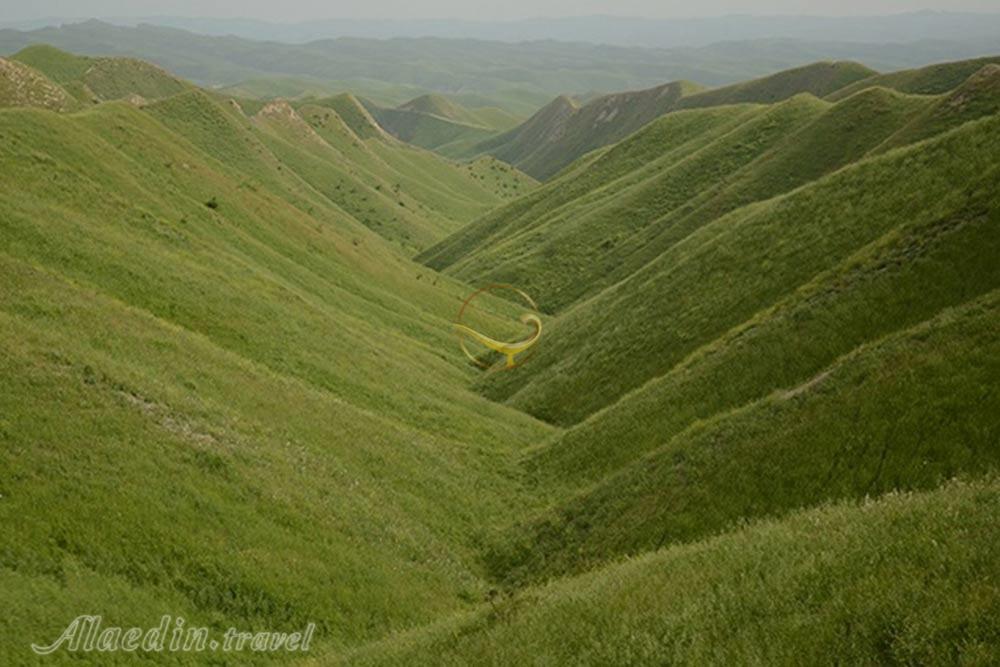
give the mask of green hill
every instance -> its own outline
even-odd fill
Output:
[[[799,385],[785,387],[743,407],[717,413],[669,437],[661,436],[658,447],[554,507],[518,531],[525,534],[506,541],[492,562],[498,575],[522,581],[581,571],[607,559],[711,535],[747,518],[777,515],[832,499],[878,495],[894,489],[931,488],[953,476],[993,467],[1000,463],[1000,452],[990,445],[997,436],[1000,393],[994,379],[1000,374],[1000,289],[903,331],[850,352]]]
[[[427,114],[469,125],[478,126],[499,130],[506,130],[518,124],[521,120],[517,116],[496,107],[463,107],[451,99],[439,94],[427,94],[415,98],[396,107],[399,111],[408,111]]]
[[[0,107],[34,107],[45,108],[57,111],[67,111],[77,107],[76,101],[62,88],[33,68],[17,61],[0,58]]]
[[[860,80],[830,93],[829,98],[834,101],[851,95],[867,87],[880,86],[911,94],[928,95],[937,95],[949,92],[961,84],[978,71],[987,65],[1000,63],[1000,56],[946,63],[936,64],[921,68],[875,75]]]
[[[706,420],[786,388],[805,384],[838,358],[865,343],[919,323],[944,308],[953,307],[1000,285],[1000,276],[992,260],[998,240],[992,229],[995,214],[982,202],[974,202],[959,216],[904,227],[865,247],[783,299],[688,356],[669,371],[535,450],[526,464],[543,488],[565,489],[571,493],[597,481],[650,451],[700,420]],[[868,312],[864,304],[877,304],[877,317]]]
[[[368,139],[378,137],[384,137],[384,131],[363,104],[353,94],[345,93],[333,97],[312,101],[308,101],[304,103],[331,108],[336,114],[359,139]]]
[[[367,107],[380,126],[393,136],[405,142],[447,155],[454,155],[465,151],[465,147],[473,145],[486,138],[494,135],[496,131],[486,127],[468,124],[425,112],[402,109],[384,108],[370,103]]]
[[[0,194],[0,260],[5,278],[0,292],[0,347],[5,383],[0,395],[2,452],[3,588],[16,613],[2,623],[4,636],[47,637],[73,608],[100,606],[106,618],[154,625],[162,612],[215,626],[318,622],[328,644],[342,645],[431,619],[481,596],[482,580],[474,553],[486,527],[502,522],[513,451],[548,430],[529,418],[481,399],[464,388],[473,373],[453,355],[448,324],[467,288],[412,263],[319,187],[334,176],[332,147],[300,123],[283,123],[284,107],[252,120],[194,90],[144,108],[109,102],[75,115],[33,110],[0,110],[0,162],[7,184]],[[393,193],[416,206],[423,194],[451,201],[441,182],[459,185],[470,209],[497,200],[461,167],[400,144],[372,147],[373,163],[384,156],[386,189],[396,184],[394,169],[408,169],[413,184],[430,183],[421,194]],[[3,641],[0,662],[23,663],[27,643]],[[360,187],[367,177],[360,164],[345,163]],[[492,494],[480,469],[497,482]],[[487,309],[476,320],[491,322]]]
[[[33,67],[68,89],[82,101],[87,103],[136,97],[146,100],[160,99],[191,89],[190,85],[158,67],[142,61],[129,58],[94,58],[72,55],[46,45],[33,45],[15,54],[12,58]]]
[[[775,103],[806,92],[821,98],[851,83],[872,76],[875,72],[861,65],[848,63],[819,63],[779,73],[753,81],[707,91],[690,82],[676,82],[645,90],[600,96],[577,108],[576,103],[565,97],[558,98],[522,125],[505,134],[477,145],[473,150],[493,154],[541,180],[546,180],[589,151],[615,143],[662,115],[678,110],[750,103]]]
[[[486,384],[487,395],[508,401],[546,419],[563,424],[573,424],[667,370],[691,352],[762,309],[858,249],[902,224],[959,214],[970,193],[991,190],[998,166],[991,157],[996,117],[962,127],[935,140],[876,159],[864,160],[784,196],[735,210],[696,229],[620,283],[571,310],[549,327],[546,353],[515,379],[496,376]],[[601,393],[581,391],[581,387],[592,386],[598,377],[604,389]],[[726,265],[725,279],[711,279],[719,262]],[[871,191],[880,192],[880,201],[872,201]],[[822,221],[810,226],[796,220]]]
[[[450,156],[459,157],[475,153],[474,146],[491,137],[518,124],[521,120],[512,114],[495,107],[466,108],[441,95],[430,94],[417,97],[392,109],[369,102],[364,104],[384,129],[400,140]]]
[[[613,143],[627,136],[672,108],[684,97],[698,91],[699,87],[688,82],[675,82],[646,90],[601,96],[581,106],[567,97],[561,96],[519,126],[504,134],[475,146],[472,151],[489,153],[514,165],[539,180],[547,179],[587,152]]]
[[[867,80],[879,73],[863,65],[852,62],[821,62],[788,70],[750,81],[703,92],[678,101],[677,108],[697,108],[750,102],[759,103],[772,103],[781,101],[802,93],[809,93],[818,97],[826,97],[860,81]]]
[[[101,664],[436,664],[996,663],[998,439],[1000,432],[1000,127],[996,67],[978,67],[949,90],[921,96],[874,84],[835,101],[818,97],[862,70],[850,65],[821,65],[710,94],[720,102],[662,111],[692,91],[685,85],[551,105],[518,140],[551,166],[556,145],[583,152],[544,185],[493,155],[461,163],[397,139],[358,96],[249,100],[202,89],[137,61],[86,57],[35,47],[0,65],[0,329],[0,583],[9,612],[0,619],[0,665],[34,664],[30,643],[56,637],[82,611],[100,614],[106,625],[155,627],[165,613],[221,636],[227,628],[291,631],[316,623],[311,654],[101,653]],[[452,325],[459,311],[481,332],[517,332],[522,307],[490,294],[464,306],[474,289],[495,281],[523,287],[539,302],[545,332],[532,358],[513,371],[480,370],[460,353]],[[398,112],[470,127],[480,107],[456,97],[414,99]],[[61,650],[56,663],[87,662],[88,655]]]
[[[936,102],[879,146],[877,151],[881,152],[928,138],[946,129],[957,126],[966,121],[995,114],[1000,110],[1000,64],[987,64],[952,91],[942,94]]]
[[[913,664],[992,663],[1000,657],[990,620],[1000,611],[996,598],[998,541],[996,516],[1000,494],[996,481],[969,484],[953,483],[939,490],[918,494],[894,494],[875,502],[833,505],[797,514],[785,520],[755,523],[704,542],[661,550],[584,575],[533,588],[473,612],[347,654],[335,664],[366,665],[569,664],[597,665],[728,664],[824,664],[834,659],[855,664]]]
[[[585,170],[571,172],[547,184],[529,199],[498,211],[425,252],[421,257],[431,265],[470,280],[514,281],[533,292],[546,309],[557,312],[631,275],[689,233],[732,210],[782,194],[858,160],[892,136],[927,107],[927,101],[873,88],[831,107],[812,96],[798,96],[773,106],[727,107],[671,113],[595,159]]]

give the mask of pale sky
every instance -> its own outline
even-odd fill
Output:
[[[889,14],[919,10],[1000,12],[1000,0],[696,0],[492,0],[486,4],[466,0],[89,0],[0,0],[0,22],[46,17],[163,16],[250,18],[287,22],[311,19],[347,18],[400,19],[449,19],[502,20],[541,17],[558,17],[600,14],[665,18],[677,17],[715,16],[727,14],[803,14],[837,16],[863,14]]]

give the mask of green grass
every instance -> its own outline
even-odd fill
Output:
[[[865,342],[914,325],[945,308],[957,305],[1000,286],[1000,272],[994,260],[1000,240],[995,232],[998,212],[982,200],[973,201],[955,216],[895,229],[780,301],[701,348],[666,373],[535,450],[526,464],[538,478],[539,488],[574,490],[592,484],[677,435],[690,425],[758,399],[784,387],[798,386],[821,372],[826,365]]]
[[[56,82],[71,89],[80,100],[88,103],[121,99],[137,96],[144,99],[162,99],[190,89],[191,85],[177,78],[158,67],[142,61],[130,58],[92,58],[73,55],[45,45],[30,46],[11,57],[42,72]]]
[[[994,468],[1000,463],[1000,453],[994,445],[1000,429],[1000,395],[995,380],[1000,372],[1000,289],[943,313],[930,320],[853,350],[797,386],[789,385],[745,406],[727,411],[723,409],[661,441],[658,447],[515,529],[488,559],[496,576],[518,584],[585,570],[613,557],[635,554],[676,542],[690,542],[721,531],[746,518],[777,515],[833,499],[879,495],[895,489],[932,488],[951,476]]]
[[[0,393],[3,470],[0,512],[5,530],[1,551],[5,599],[18,601],[4,636],[47,637],[64,623],[61,613],[92,603],[121,623],[145,622],[171,610],[212,626],[287,626],[315,618],[328,644],[345,645],[417,623],[480,599],[485,586],[475,554],[487,533],[510,517],[516,450],[547,432],[544,426],[467,391],[473,373],[459,356],[448,326],[468,288],[414,264],[311,184],[307,176],[268,147],[279,143],[232,108],[221,107],[204,95],[187,93],[142,110],[116,102],[71,115],[35,110],[0,110],[0,164],[11,189],[2,190],[0,326],[5,389]],[[475,183],[466,172],[427,153],[389,146],[398,169],[432,167],[457,182]],[[4,641],[1,662],[26,662],[27,643]],[[290,159],[313,150],[309,137],[286,136]],[[477,310],[477,321],[486,327],[496,318]],[[436,178],[415,172],[412,181]]]
[[[416,109],[402,108],[384,108],[373,104],[368,107],[380,126],[395,137],[405,142],[444,154],[453,154],[463,152],[463,147],[474,145],[486,138],[495,135],[497,130],[480,125],[468,123]]]
[[[1000,63],[1000,55],[985,58],[936,64],[921,68],[874,75],[856,82],[830,93],[829,98],[833,101],[847,97],[868,87],[879,86],[894,89],[905,93],[923,95],[940,95],[955,89],[978,71],[987,65]]]
[[[18,61],[0,58],[0,107],[38,107],[61,112],[77,108],[76,100],[64,90],[35,69]]]
[[[894,135],[927,107],[929,101],[873,88],[831,107],[811,96],[799,96],[779,104],[747,111],[745,107],[726,107],[669,114],[598,157],[582,176],[575,170],[550,183],[526,204],[493,211],[488,218],[445,240],[420,256],[431,265],[468,280],[514,281],[532,292],[549,311],[558,312],[628,277],[689,234],[732,210],[785,193],[860,159]],[[714,119],[730,108],[730,122],[720,131],[706,123],[704,132],[678,147],[679,129],[692,125],[699,114]],[[593,184],[585,196],[580,193],[582,180]],[[658,158],[636,158],[659,151]],[[934,131],[942,132],[948,124],[942,122]],[[962,124],[953,118],[949,126]]]
[[[936,139],[851,165],[787,195],[738,209],[700,227],[626,279],[565,313],[549,327],[545,350],[517,380],[497,376],[482,385],[486,393],[554,423],[572,425],[671,368],[694,350],[773,304],[819,274],[901,224],[927,222],[958,214],[970,198],[985,197],[984,206],[993,207],[999,166],[993,158],[997,119],[993,117],[967,124]],[[582,390],[600,382],[601,393]]]
[[[934,104],[928,107],[924,111],[877,148],[877,152],[883,152],[904,145],[923,140],[968,121],[995,114],[1000,110],[1000,65],[988,64],[971,76],[959,86],[950,92],[940,95]]]
[[[677,108],[696,108],[743,103],[776,103],[802,93],[809,93],[818,97],[825,97],[863,80],[876,76],[877,72],[861,64],[852,62],[820,62],[797,68],[786,70],[769,76],[700,93],[681,100],[677,104]]]
[[[328,662],[355,665],[578,665],[749,664],[788,665],[815,664],[991,664],[999,659],[997,630],[991,620],[1000,612],[996,513],[1000,510],[1000,486],[993,480],[974,483],[953,482],[939,490],[918,494],[893,494],[874,502],[832,504],[778,521],[757,522],[701,543],[664,549],[584,575],[521,592],[471,614],[449,619],[423,630],[403,634]]]
[[[38,44],[24,48],[15,54],[15,59],[40,71],[59,84],[66,84],[83,79],[87,71],[94,63],[95,59],[83,56],[75,55],[45,44]]]
[[[447,119],[460,123],[499,130],[505,130],[514,127],[523,120],[515,115],[496,107],[466,108],[448,97],[438,94],[428,94],[417,97],[398,106],[399,110],[411,111]]]
[[[600,96],[580,106],[565,96],[559,97],[522,124],[508,132],[474,146],[471,151],[489,153],[514,165],[539,180],[547,180],[585,153],[619,141],[651,121],[676,107],[680,100],[701,90],[701,86],[683,81],[671,83],[645,90]]]
[[[987,67],[954,90],[918,97],[875,85],[834,103],[794,91],[798,85],[833,86],[858,71],[837,65],[748,84],[733,94],[783,98],[674,111],[621,138],[626,123],[575,137],[586,152],[544,185],[492,156],[459,163],[390,136],[354,94],[287,101],[238,98],[199,89],[145,64],[31,48],[12,66],[69,100],[63,111],[5,90],[0,120],[0,359],[0,586],[10,612],[0,622],[0,664],[35,664],[29,643],[54,638],[77,614],[100,613],[108,624],[153,626],[164,613],[221,631],[319,627],[309,664],[379,664],[948,663],[991,664],[997,657],[996,513],[1000,304],[996,75]],[[544,335],[537,355],[516,372],[482,372],[460,355],[451,322],[473,287],[496,279],[526,287],[544,309]],[[402,112],[470,126],[503,119],[472,90],[458,97],[413,99]],[[502,337],[517,335],[520,305],[488,295],[466,313],[475,328]],[[285,657],[247,654],[142,656],[169,664],[266,664]],[[607,121],[626,95],[548,109]],[[338,43],[346,74],[366,45]],[[136,655],[102,654],[102,664],[132,664]],[[72,665],[87,657],[60,653],[53,661]],[[461,139],[436,150],[463,152]]]

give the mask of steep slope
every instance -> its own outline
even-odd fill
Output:
[[[1000,612],[995,589],[1000,585],[997,513],[1000,509],[1000,487],[994,480],[969,484],[951,483],[942,489],[918,494],[898,494],[861,504],[844,503],[800,513],[784,520],[756,523],[701,543],[665,549],[581,576],[526,591],[480,610],[346,654],[338,664],[365,665],[569,664],[823,664],[835,657],[851,664],[993,662],[1000,658],[990,620]]]
[[[9,187],[0,188],[0,360],[1,521],[4,527],[0,580],[16,612],[2,622],[4,637],[49,637],[73,610],[99,607],[105,616],[154,625],[164,612],[213,627],[289,627],[315,621],[325,642],[339,648],[463,608],[486,589],[475,553],[492,526],[506,523],[518,490],[515,452],[549,430],[524,415],[490,403],[464,389],[473,374],[453,351],[449,324],[468,287],[414,264],[320,189],[335,163],[360,186],[379,164],[390,189],[395,173],[411,170],[410,183],[426,185],[411,201],[450,201],[449,215],[486,206],[496,197],[469,170],[399,144],[345,133],[337,145],[303,120],[248,119],[237,105],[221,105],[202,91],[189,91],[143,107],[112,101],[72,115],[28,108],[0,110],[0,168]],[[480,326],[496,325],[515,314],[505,303],[487,301],[475,315]],[[31,657],[27,642],[0,642],[0,663],[21,665]],[[365,153],[371,162],[348,162]]]
[[[697,86],[688,82],[674,82],[646,90],[601,96],[581,106],[565,96],[559,97],[520,126],[505,134],[476,146],[475,151],[488,153],[513,164],[535,178],[545,180],[587,152],[616,142],[673,108],[680,99],[699,90]]]
[[[601,190],[621,187],[617,180],[636,174],[632,180],[642,180],[645,166],[661,162],[671,164],[706,142],[730,132],[744,118],[754,113],[754,107],[720,107],[720,108],[672,114],[605,152],[597,151],[580,160],[565,174],[525,196],[469,225],[422,254],[418,259],[437,269],[444,269],[464,260],[469,260],[491,247],[499,247],[506,237],[513,237],[557,214],[562,207],[572,206]],[[542,307],[548,310],[550,306],[543,301]]]
[[[879,86],[893,89],[910,94],[931,95],[943,94],[954,89],[986,65],[1000,63],[1000,56],[937,64],[921,68],[876,75],[860,80],[831,93],[828,98],[833,101],[847,97],[865,88]]]
[[[329,108],[335,111],[337,115],[356,136],[363,140],[384,137],[385,132],[360,100],[350,93],[346,93],[327,98],[307,102],[307,104]]]
[[[475,146],[490,138],[519,125],[524,119],[494,106],[482,107],[465,107],[443,95],[427,94],[410,100],[394,108],[390,108],[366,101],[366,106],[384,129],[400,140],[455,158],[469,157],[477,153]]]
[[[152,105],[151,111],[176,130],[184,133],[200,146],[233,165],[253,165],[260,154],[274,155],[310,188],[356,220],[412,252],[433,242],[499,201],[529,189],[531,183],[515,174],[511,167],[488,183],[469,167],[449,163],[432,154],[403,145],[382,132],[360,104],[346,95],[320,104],[302,104],[298,110],[286,102],[269,102],[248,119],[242,106],[234,101],[217,102],[201,91],[192,91]],[[233,153],[233,146],[244,145],[243,153]],[[234,132],[244,138],[238,141],[229,139]]]
[[[578,572],[610,558],[705,537],[747,518],[778,515],[838,498],[877,495],[896,489],[931,488],[959,473],[977,474],[1000,464],[1000,452],[993,446],[1000,431],[1000,389],[995,380],[1000,370],[1000,291],[996,291],[845,355],[812,378],[743,407],[694,423],[647,454],[519,528],[520,538],[504,542],[491,561],[497,574],[515,581],[537,580],[569,572]]]
[[[588,180],[592,185],[587,194],[580,195],[581,174],[574,172],[549,184],[533,198],[537,205],[503,208],[425,252],[421,257],[435,267],[473,281],[514,282],[529,290],[547,310],[557,312],[631,275],[688,234],[734,209],[782,194],[858,160],[885,141],[930,104],[926,100],[872,88],[831,107],[811,96],[799,96],[778,104],[742,112],[740,107],[719,107],[717,114],[729,109],[734,122],[719,134],[706,133],[678,148],[672,142],[680,129],[708,111],[698,110],[670,113],[596,159],[585,171],[614,175]],[[576,194],[570,201],[561,192],[569,188]],[[641,153],[651,157],[640,161],[631,156]],[[482,232],[486,228],[497,230],[488,236]]]
[[[399,108],[386,108],[370,103],[366,106],[382,128],[398,139],[402,141],[447,155],[456,155],[465,152],[467,148],[495,134],[497,130],[456,120],[448,117],[418,110]]]
[[[980,197],[975,197],[957,215],[920,224],[903,226],[864,248],[779,302],[699,349],[662,376],[651,381],[535,450],[527,463],[541,488],[568,494],[595,483],[663,443],[691,425],[759,399],[784,387],[798,386],[819,375],[827,365],[861,345],[934,316],[940,309],[955,306],[1000,286],[1000,270],[993,258],[1000,249],[1000,237],[995,231],[999,213]]]
[[[939,100],[915,118],[877,148],[877,152],[882,152],[931,137],[945,129],[957,126],[964,122],[997,113],[1000,109],[1000,64],[987,64],[951,92],[941,95]]]
[[[80,100],[89,103],[135,97],[148,100],[161,99],[190,89],[191,85],[149,63],[131,58],[96,58],[73,55],[46,45],[36,45],[25,48],[11,58],[36,68],[69,90]]]
[[[688,82],[676,82],[645,90],[601,96],[578,108],[569,98],[561,97],[514,130],[478,145],[474,150],[489,153],[514,165],[538,179],[546,180],[589,151],[615,143],[657,118],[671,111],[746,103],[775,103],[805,92],[822,97],[853,82],[870,77],[874,71],[857,64],[849,63],[819,63],[782,72],[756,80],[708,91]]]
[[[50,109],[56,111],[67,111],[77,107],[76,101],[62,88],[33,68],[17,61],[0,58],[0,107],[36,107]]]
[[[852,165],[786,196],[737,209],[687,235],[635,274],[567,312],[550,326],[545,349],[516,379],[494,376],[483,385],[488,394],[560,424],[573,424],[612,402],[625,393],[666,372],[689,353],[792,292],[795,288],[904,222],[912,224],[958,214],[973,193],[995,192],[999,173],[995,153],[997,117],[992,117],[966,125],[931,141]],[[599,393],[581,390],[598,382],[604,389]],[[987,196],[987,208],[997,204]]]
[[[507,130],[518,124],[523,120],[508,112],[495,107],[464,107],[446,96],[437,94],[428,94],[417,97],[398,106],[397,110],[414,112],[431,115],[469,125],[484,127],[499,130]]]
[[[367,172],[370,185],[381,196],[388,196],[398,207],[400,194],[413,196],[418,214],[430,209],[448,220],[444,224],[448,230],[454,230],[483,211],[502,201],[530,191],[536,183],[531,178],[513,168],[493,160],[483,160],[462,164],[449,162],[428,151],[401,143],[384,133],[356,99],[346,108],[346,117],[353,122],[344,121],[345,106],[336,104],[344,97],[325,102],[303,104],[299,106],[300,115],[327,144],[343,155],[358,173]]]
[[[825,97],[861,80],[867,80],[878,73],[860,64],[851,62],[822,62],[788,70],[750,81],[699,93],[678,101],[676,107],[680,109],[752,102],[757,103],[774,103],[802,93],[809,93],[818,97]]]
[[[520,166],[526,173],[531,173],[523,167],[524,158],[539,146],[558,141],[564,128],[580,107],[575,100],[565,95],[561,95],[540,109],[521,125],[476,147],[476,149],[494,156],[516,166]]]

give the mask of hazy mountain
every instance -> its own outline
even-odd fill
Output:
[[[918,66],[935,62],[989,55],[1000,48],[1000,31],[991,39],[939,40],[880,45],[857,42],[766,40],[669,49],[648,49],[538,40],[521,44],[437,38],[379,40],[344,38],[297,44],[252,41],[241,38],[198,35],[178,29],[148,25],[121,27],[95,21],[29,31],[0,30],[0,54],[11,54],[33,43],[46,43],[82,54],[130,56],[146,59],[201,84],[221,86],[257,79],[256,90],[267,93],[259,79],[278,78],[274,91],[287,95],[289,78],[301,77],[300,91],[325,85],[327,92],[346,91],[364,94],[369,89],[406,86],[405,91],[392,96],[400,102],[426,92],[491,95],[483,106],[502,106],[509,111],[523,113],[525,107],[506,103],[505,98],[540,94],[547,100],[559,94],[604,93],[652,87],[673,80],[689,80],[707,86],[723,85],[819,60],[855,60],[882,71]]]
[[[791,39],[815,42],[864,42],[881,44],[932,40],[955,41],[997,40],[1000,35],[1000,13],[988,14],[944,12],[914,12],[882,16],[856,16],[848,17],[783,15],[771,16],[732,15],[723,17],[662,19],[616,16],[591,16],[530,19],[511,21],[427,20],[369,20],[349,19],[313,20],[297,23],[279,23],[248,19],[220,19],[161,16],[104,18],[110,23],[132,26],[144,23],[177,28],[208,35],[232,35],[250,39],[297,43],[340,37],[385,39],[401,37],[432,37],[514,42],[548,40],[665,48],[706,46],[717,42],[771,39]],[[82,19],[53,18],[16,23],[10,26],[23,29],[77,22]]]

